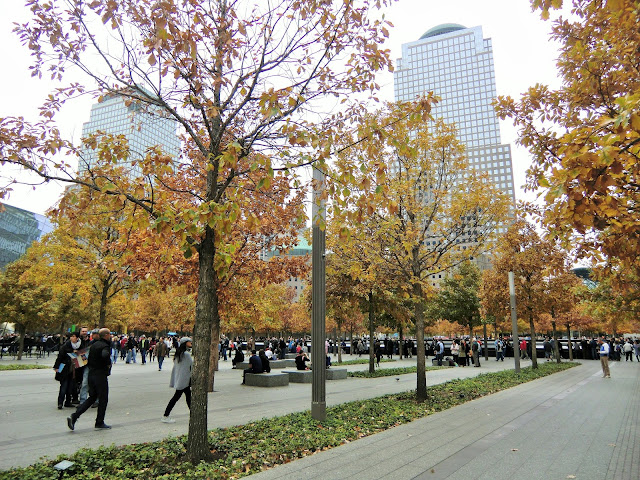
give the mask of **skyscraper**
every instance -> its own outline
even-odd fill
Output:
[[[140,169],[131,163],[144,157],[148,148],[157,145],[161,146],[165,154],[177,157],[180,149],[180,143],[177,134],[176,122],[158,109],[148,106],[143,106],[134,102],[127,104],[126,97],[118,95],[109,95],[101,102],[92,105],[89,122],[83,123],[82,136],[86,137],[99,131],[115,135],[123,135],[127,138],[131,155],[128,164],[130,177],[135,177],[141,174]],[[97,157],[95,150],[85,148],[79,164],[79,173],[85,171],[96,163]]]
[[[466,153],[471,167],[487,172],[496,185],[514,201],[514,185],[510,144],[501,144],[498,120],[491,103],[496,97],[494,65],[491,39],[484,39],[481,26],[470,28],[455,24],[443,24],[428,30],[419,40],[402,45],[402,58],[398,59],[394,76],[395,101],[410,101],[430,91],[441,99],[432,112],[435,118],[441,118],[448,123],[455,123],[458,129],[460,141],[466,145]]]

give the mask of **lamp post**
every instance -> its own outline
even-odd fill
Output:
[[[515,286],[514,279],[514,274],[511,270],[508,274],[508,278],[510,297],[510,304],[512,324],[512,336],[514,343],[513,349],[514,351],[515,373],[520,373],[520,344],[518,334],[517,320],[516,305]]]
[[[322,421],[326,419],[326,398],[325,317],[326,286],[325,271],[325,240],[326,208],[325,201],[322,197],[325,186],[324,172],[314,167],[313,172],[312,235],[312,348],[311,354],[313,367],[312,376],[312,399],[311,412],[314,419]]]

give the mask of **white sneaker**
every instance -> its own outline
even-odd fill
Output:
[[[163,416],[161,420],[164,423],[175,423],[175,419],[174,419],[169,416]]]

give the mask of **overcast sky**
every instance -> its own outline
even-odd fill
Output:
[[[517,97],[530,86],[541,83],[557,87],[559,83],[556,73],[557,46],[549,38],[551,24],[541,20],[538,12],[532,13],[529,0],[398,0],[385,14],[394,25],[387,46],[391,51],[394,61],[401,56],[401,45],[416,40],[430,28],[443,23],[458,23],[467,27],[482,26],[485,39],[492,37],[497,90],[498,94]],[[24,6],[24,0],[1,0],[0,13],[0,40],[2,60],[6,72],[0,79],[0,117],[21,115],[33,120],[37,118],[38,107],[55,84],[46,80],[31,79],[28,69],[30,59],[26,48],[22,47],[12,29],[12,22],[25,22],[29,13]],[[15,186],[6,203],[42,214],[57,201],[64,186],[51,184],[35,188]],[[521,188],[530,159],[527,151],[515,145],[516,132],[508,122],[501,122],[502,143],[511,143],[517,200],[525,198]],[[61,129],[65,135],[79,138],[83,122],[88,121],[92,99],[88,97],[77,102],[59,118]],[[393,100],[393,74],[382,74],[379,81],[382,88],[380,99]],[[1,178],[7,174],[3,170]]]

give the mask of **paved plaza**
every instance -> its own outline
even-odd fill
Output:
[[[478,478],[559,479],[572,478],[593,480],[610,478],[636,480],[640,478],[640,443],[638,439],[640,403],[640,367],[639,363],[612,362],[612,379],[601,379],[599,362],[585,361],[579,367],[468,403],[361,440],[281,466],[254,476],[259,479],[292,477],[301,478],[343,479],[358,476],[400,479]],[[146,365],[117,363],[110,378],[110,398],[106,420],[113,430],[97,431],[93,429],[95,410],[90,409],[79,420],[73,433],[67,429],[66,418],[73,409],[56,410],[57,386],[52,370],[40,370],[0,372],[1,432],[0,439],[0,469],[29,465],[43,456],[52,457],[84,447],[147,442],[186,433],[188,428],[188,410],[183,399],[171,412],[177,423],[164,425],[159,419],[173,391],[168,387],[171,361],[161,373],[154,362]],[[242,424],[258,419],[309,409],[311,402],[311,384],[299,384],[267,389],[241,386],[241,371],[232,370],[230,362],[222,362],[215,381],[215,392],[209,394],[209,428]],[[327,383],[327,405],[414,389],[415,374],[369,379],[352,378]],[[429,385],[513,366],[513,361],[497,362],[491,359],[478,368],[452,368],[426,373]],[[415,359],[383,364],[387,368],[414,365]],[[52,365],[55,357],[43,359],[27,359],[22,362]],[[348,366],[352,370],[366,369],[367,365]],[[13,363],[6,356],[1,363]]]

